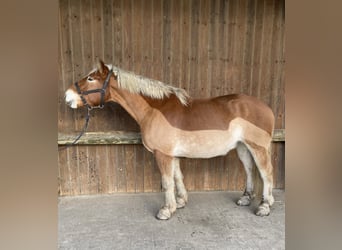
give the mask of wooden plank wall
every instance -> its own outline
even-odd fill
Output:
[[[83,125],[85,110],[72,110],[65,105],[63,99],[65,89],[72,83],[90,71],[98,58],[130,71],[177,86],[185,88],[191,96],[199,98],[241,92],[258,97],[271,106],[276,116],[276,128],[285,128],[284,117],[284,17],[285,5],[284,0],[262,0],[238,1],[216,0],[164,0],[60,0],[59,9],[59,70],[60,74],[58,108],[58,130],[64,133],[80,131]],[[59,195],[69,195],[126,192],[160,192],[160,175],[152,154],[148,152],[140,145],[97,145],[95,146],[75,146],[58,152]],[[244,170],[234,150],[226,156],[206,160],[190,159],[181,159],[181,165],[185,178],[187,190],[242,190],[245,182]],[[118,104],[108,103],[103,110],[95,110],[92,114],[88,131],[110,131],[114,130],[139,131],[137,124]],[[274,168],[274,188],[284,188],[284,149],[284,142],[273,143],[272,157]]]

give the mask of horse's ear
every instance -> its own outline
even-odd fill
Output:
[[[106,67],[103,61],[101,60],[100,59],[97,63],[97,68],[98,70],[102,75],[105,71]]]

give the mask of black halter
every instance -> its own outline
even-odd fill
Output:
[[[86,91],[81,91],[80,86],[79,88],[78,82],[75,82],[74,84],[79,95],[83,103],[87,108],[88,110],[92,110],[94,108],[103,108],[104,106],[104,100],[106,89],[108,85],[110,78],[111,74],[112,76],[113,69],[111,69],[108,74],[103,84],[102,88],[98,89],[94,89]],[[97,106],[91,106],[89,105],[84,97],[86,95],[92,94],[93,93],[101,93],[101,97],[100,104]]]
[[[78,82],[75,82],[74,84],[79,95],[83,103],[87,108],[87,115],[85,119],[85,124],[81,132],[78,136],[71,144],[68,144],[63,148],[60,149],[65,149],[75,144],[81,137],[85,132],[88,126],[89,121],[90,117],[90,111],[95,108],[100,108],[101,110],[104,106],[104,99],[107,87],[109,83],[109,81],[113,71],[113,69],[111,69],[108,74],[105,80],[101,89],[96,89],[85,91],[81,91],[80,86],[79,88]],[[101,93],[101,97],[100,104],[97,106],[91,106],[89,105],[84,97],[84,95],[92,94],[93,93]]]

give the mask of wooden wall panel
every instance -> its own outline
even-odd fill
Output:
[[[285,5],[284,1],[274,0],[239,1],[231,0],[139,0],[59,0],[59,65],[58,128],[61,133],[80,131],[83,125],[85,110],[73,110],[67,107],[63,100],[64,92],[68,86],[91,70],[99,58],[130,71],[186,89],[192,97],[199,98],[241,92],[259,97],[273,109],[276,119],[276,129],[285,129],[284,70],[284,45]],[[98,145],[94,146],[77,146],[59,151],[58,171],[59,195],[68,195],[125,192],[157,192],[161,191],[159,171],[152,154],[139,145]],[[242,190],[245,183],[244,170],[234,150],[226,156],[203,160],[195,159],[182,159],[181,164],[188,190]],[[92,113],[88,131],[140,131],[137,124],[118,104],[108,103],[103,110],[96,110]],[[272,160],[274,167],[274,187],[285,188],[284,142],[275,142],[272,148]],[[261,181],[256,177],[257,184],[260,188]]]

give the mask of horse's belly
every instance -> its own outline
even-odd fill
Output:
[[[207,130],[209,131],[183,132],[181,133],[173,148],[173,155],[177,157],[198,158],[209,158],[218,156],[225,155],[232,149],[236,147],[236,145],[240,138],[240,134],[237,133],[233,134],[229,131],[225,131]]]

